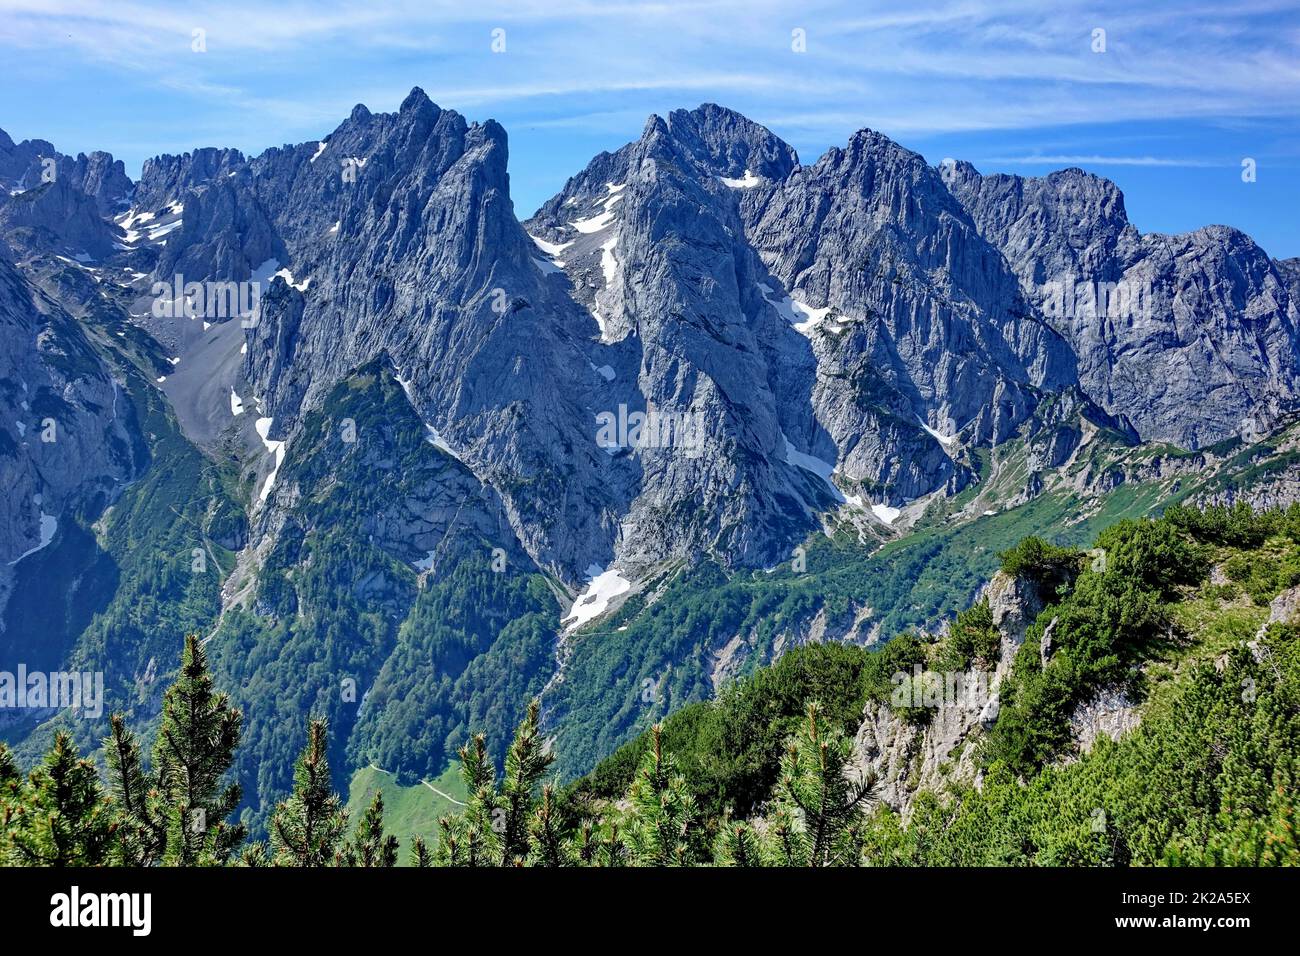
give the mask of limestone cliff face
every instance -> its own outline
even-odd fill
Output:
[[[966,163],[937,168],[880,134],[864,129],[808,166],[770,130],[716,104],[650,117],[637,140],[595,158],[522,225],[510,201],[506,133],[496,122],[471,123],[416,90],[390,115],[358,107],[326,138],[249,155],[213,147],[150,160],[134,185],[107,154],[61,157],[49,143],[0,138],[0,230],[13,258],[58,256],[92,263],[103,292],[138,296],[130,318],[181,364],[168,393],[188,434],[207,449],[232,426],[231,390],[268,426],[250,445],[292,440],[305,415],[356,368],[383,359],[432,433],[495,496],[529,559],[573,588],[611,563],[633,575],[668,561],[709,556],[730,567],[773,566],[834,510],[880,536],[905,504],[973,482],[979,449],[1022,436],[1028,422],[1081,417],[1131,435],[1194,447],[1274,423],[1297,404],[1297,261],[1273,261],[1242,233],[1218,225],[1177,237],[1139,235],[1114,184],[1072,169],[1038,179],[981,175]],[[149,281],[261,282],[260,311],[249,329],[163,329],[147,315]],[[1117,316],[1076,294],[1076,286],[1136,289],[1136,315]],[[1038,450],[1049,469],[1067,461],[1082,439],[1066,422]],[[41,182],[43,159],[54,158],[56,181]],[[185,391],[186,376],[211,383]]]
[[[1073,169],[1038,180],[981,176],[965,163],[941,168],[867,129],[806,167],[779,137],[738,113],[710,104],[650,118],[638,140],[596,158],[521,227],[509,197],[506,132],[495,123],[474,124],[414,91],[392,115],[358,108],[325,139],[247,155],[213,147],[147,162],[140,183],[125,189],[106,160],[92,157],[22,210],[0,208],[12,236],[45,228],[64,251],[111,252],[125,235],[92,215],[105,202],[129,193],[133,217],[154,215],[156,238],[121,254],[156,280],[262,281],[261,311],[234,367],[221,366],[220,391],[246,386],[272,441],[290,440],[305,414],[351,371],[381,356],[393,366],[423,419],[478,480],[499,495],[514,532],[534,561],[577,588],[593,566],[639,569],[706,554],[730,566],[772,566],[833,510],[883,535],[896,507],[937,492],[954,493],[974,479],[972,448],[1002,444],[1047,408],[1069,407],[1138,436],[1198,446],[1238,432],[1248,417],[1261,431],[1296,403],[1295,265],[1270,260],[1242,234],[1216,226],[1184,237],[1141,237],[1128,222],[1116,187]],[[1045,290],[1057,277],[1152,286],[1147,320],[1123,323],[1054,301]],[[27,178],[46,146],[0,141],[0,177]],[[1080,438],[1062,430],[1046,453],[1050,468],[1069,457]]]
[[[27,140],[16,144],[4,131],[0,129],[0,192],[6,194],[22,192],[53,181],[61,181],[94,200],[101,215],[110,216],[131,196],[132,184],[121,161],[102,151],[71,157],[58,152],[52,144],[43,140]]]
[[[0,255],[0,482],[7,491],[0,503],[0,610],[4,605],[16,572],[26,557],[55,542],[58,533],[80,515],[97,515],[142,467],[134,436],[139,433],[130,406],[110,368],[101,361],[79,324]]]
[[[1127,417],[1144,440],[1163,440],[1191,449],[1254,430],[1261,433],[1296,405],[1300,352],[1294,265],[1274,261],[1245,234],[1225,226],[1210,226],[1180,235],[1140,234],[1127,219],[1122,194],[1112,182],[1072,168],[1038,178],[980,174],[968,163],[958,163],[944,168],[944,180],[983,234],[1000,250],[1020,281],[1025,296],[1069,342],[1077,359],[1079,380],[1090,397],[1107,411]]]

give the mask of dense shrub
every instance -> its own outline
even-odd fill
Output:
[[[1036,583],[1044,599],[1051,599],[1059,589],[1071,581],[1083,565],[1083,554],[1077,549],[1055,546],[1036,536],[1024,538],[1016,546],[1000,554],[1002,570],[1008,575],[1028,580]]]

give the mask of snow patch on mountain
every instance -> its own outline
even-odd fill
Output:
[[[818,476],[823,480],[837,502],[844,504],[851,503],[840,489],[832,482],[832,476],[835,471],[835,466],[818,457],[798,451],[783,433],[782,438],[784,443],[785,459],[787,463]]]
[[[810,337],[815,329],[831,311],[831,307],[815,308],[784,294],[780,299],[775,298],[767,286],[760,286],[760,290],[765,300],[802,335]]]
[[[255,426],[257,432],[268,452],[273,456],[274,464],[264,483],[259,495],[259,501],[265,502],[273,486],[276,477],[285,457],[286,441],[271,441],[268,437],[274,418],[265,417],[257,419]]]
[[[613,208],[623,197],[622,191],[626,188],[626,183],[616,185],[608,182],[606,186],[609,196],[602,203],[603,211],[595,216],[570,222],[569,225],[580,233],[591,234],[601,231],[611,225],[615,220]]]
[[[426,430],[426,441],[457,460],[463,462],[461,456],[450,447],[437,429],[421,417],[422,422]],[[402,377],[399,369],[394,376],[402,388],[412,408],[419,415],[412,382]]]
[[[300,292],[305,292],[311,281],[310,277],[305,278],[301,283],[295,283],[295,275],[287,268],[281,268],[273,275],[284,279],[286,283]]]
[[[945,446],[955,443],[957,440],[956,436],[948,436],[944,435],[928,425],[925,421],[918,416],[918,420],[925,431]]]
[[[43,549],[51,543],[57,530],[58,524],[57,517],[49,515],[42,510],[40,514],[40,543],[7,563],[11,566],[15,565],[26,557]]]
[[[617,271],[618,263],[613,253],[617,243],[616,234],[601,246],[601,264],[606,286],[607,287],[612,284]]]
[[[871,512],[881,521],[886,524],[892,524],[901,514],[901,509],[882,504],[874,504],[870,506]]]
[[[564,619],[566,633],[572,632],[605,612],[614,598],[630,590],[632,584],[615,569],[603,570],[594,565],[587,569],[589,580],[587,589],[577,597],[568,615]]]
[[[719,177],[721,182],[728,187],[736,189],[747,189],[759,185],[763,180],[746,168],[743,178],[735,178]]]
[[[573,240],[562,243],[553,243],[535,235],[529,234],[529,238],[549,257],[553,258],[559,255],[565,249],[573,244]],[[561,261],[558,265],[564,265]]]

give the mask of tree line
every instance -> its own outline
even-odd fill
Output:
[[[378,792],[355,828],[330,779],[327,722],[310,719],[307,743],[295,766],[293,790],[271,813],[266,840],[250,841],[245,827],[234,820],[242,788],[227,779],[241,735],[242,714],[214,684],[200,639],[187,636],[178,677],[164,695],[161,719],[146,766],[142,744],[119,713],[112,716],[104,747],[108,769],[106,784],[92,762],[80,756],[70,735],[59,730],[41,764],[23,776],[7,748],[0,744],[0,862],[13,866],[166,866],[393,867],[403,849],[385,830],[383,795]],[[757,821],[727,821],[713,829],[663,741],[660,724],[651,728],[649,745],[623,798],[575,824],[554,783],[543,781],[554,758],[538,727],[539,702],[533,700],[509,747],[500,776],[481,733],[460,748],[461,771],[469,796],[461,813],[440,818],[434,843],[417,836],[405,850],[411,865],[460,867],[569,866],[829,866],[858,862],[875,779],[851,775],[852,741],[812,702],[781,759],[776,790],[767,816]]]

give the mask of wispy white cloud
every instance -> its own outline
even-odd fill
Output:
[[[1300,102],[1300,52],[1294,15],[1281,0],[1221,6],[1204,3],[1155,7],[1110,0],[1089,3],[958,0],[861,9],[858,4],[822,2],[793,7],[770,0],[623,2],[524,0],[401,0],[363,4],[348,0],[273,4],[243,0],[176,5],[133,0],[104,4],[87,0],[0,0],[0,49],[66,51],[220,106],[269,109],[281,116],[313,116],[338,99],[334,90],[311,90],[303,77],[339,62],[373,65],[381,75],[424,71],[443,82],[426,81],[450,106],[497,109],[544,98],[570,98],[574,117],[596,113],[583,97],[674,92],[762,101],[769,112],[897,116],[890,128],[935,132],[954,128],[961,113],[970,129],[1004,122],[1014,127],[1175,115],[1294,115]],[[507,29],[508,55],[490,54],[491,29]],[[796,26],[807,34],[807,53],[795,54],[789,36]],[[206,30],[207,54],[190,52],[193,29]],[[1106,29],[1106,52],[1092,52],[1092,30]]]

